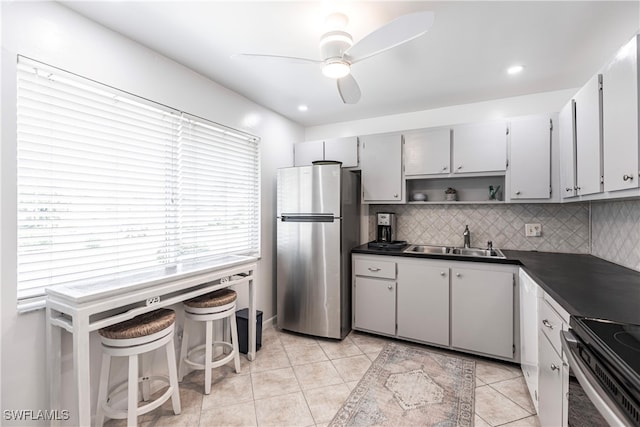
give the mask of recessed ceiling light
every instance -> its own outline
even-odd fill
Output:
[[[308,106],[306,105],[299,105],[298,108],[298,110],[303,112],[308,110]]]
[[[517,74],[523,71],[524,67],[521,65],[514,65],[507,69],[507,73],[511,75]]]

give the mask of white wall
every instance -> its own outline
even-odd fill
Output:
[[[401,131],[456,124],[478,122],[541,113],[558,112],[572,97],[576,93],[577,89],[569,89],[559,91],[549,92],[446,107],[434,109],[347,122],[343,122],[305,128],[305,140],[314,140],[332,137],[354,136]]]
[[[262,258],[259,262],[257,304],[266,320],[275,315],[274,262],[275,172],[277,168],[293,165],[292,142],[304,140],[302,127],[270,111],[178,64],[53,2],[0,2],[2,7],[1,140],[0,167],[1,179],[0,196],[1,261],[0,265],[2,332],[1,348],[2,396],[1,409],[46,409],[47,403],[45,377],[44,310],[18,315],[16,308],[15,188],[16,94],[16,57],[18,53],[49,64],[96,80],[135,94],[261,137],[262,193]],[[71,365],[68,336],[63,346],[63,381],[68,380]],[[99,366],[99,351],[94,338],[92,349],[92,364]],[[63,405],[73,397],[66,389],[62,399]],[[240,305],[246,305],[246,295],[240,294]],[[252,116],[254,125],[246,120]]]

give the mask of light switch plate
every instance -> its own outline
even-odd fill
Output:
[[[542,233],[542,228],[541,224],[537,223],[533,223],[531,224],[525,224],[525,236],[528,237],[540,237]]]

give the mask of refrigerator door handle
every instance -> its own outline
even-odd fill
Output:
[[[336,218],[332,215],[303,215],[305,216],[297,215],[288,215],[282,214],[279,221],[286,222],[302,222],[306,223],[311,222],[325,222],[329,223],[333,222]]]

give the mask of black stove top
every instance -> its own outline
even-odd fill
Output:
[[[605,320],[581,317],[571,317],[570,325],[574,332],[582,341],[612,372],[634,398],[640,403],[640,325],[632,325]]]

